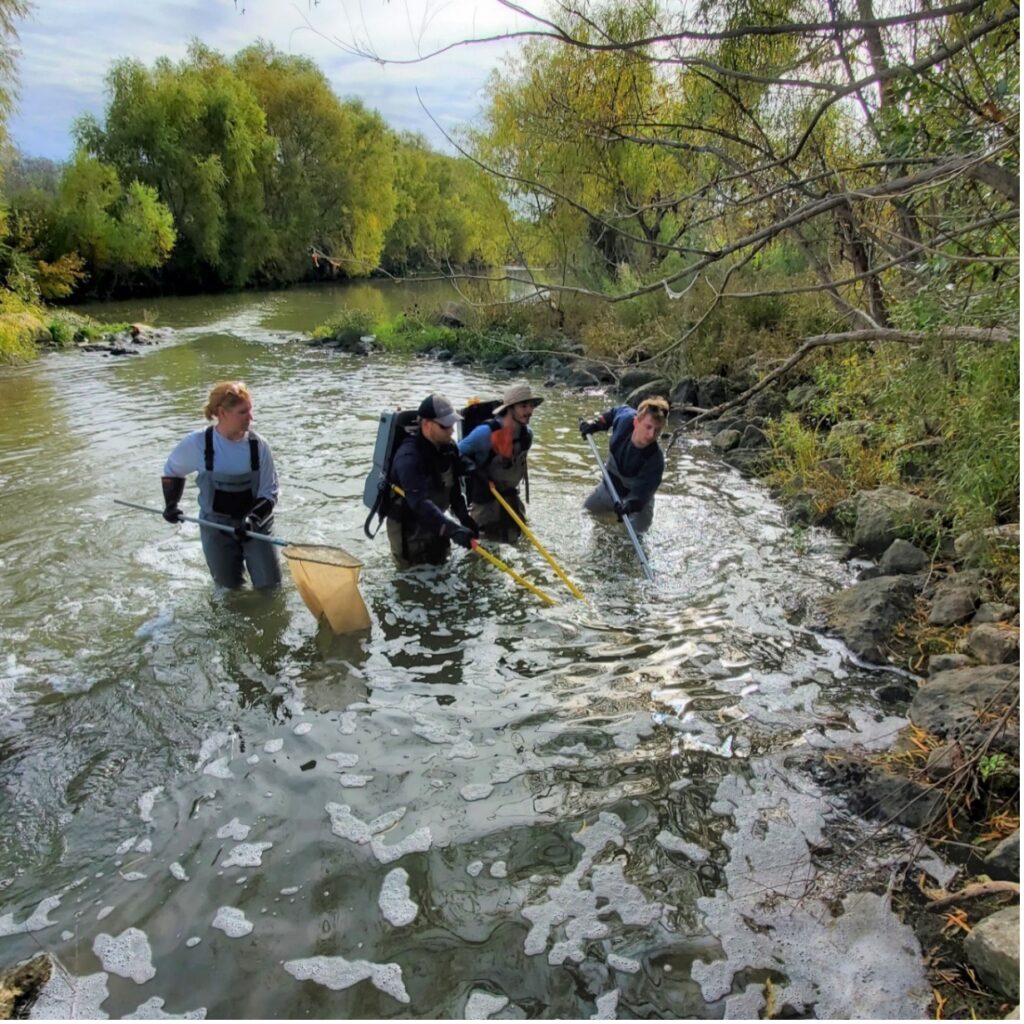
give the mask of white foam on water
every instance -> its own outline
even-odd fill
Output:
[[[489,869],[489,874],[495,878],[507,878],[507,866],[504,860],[493,862]]]
[[[463,799],[469,802],[475,801],[487,798],[494,791],[494,786],[488,783],[482,784],[469,784],[460,788],[460,793]]]
[[[147,876],[143,873],[135,871],[131,871],[126,873],[122,872],[119,872],[120,876],[127,881],[132,882],[144,880]]]
[[[339,778],[339,782],[342,787],[349,788],[363,788],[374,779],[372,775],[360,775],[343,773]]]
[[[283,738],[276,738],[267,741],[264,745],[264,751],[267,753],[274,753],[278,752],[283,748],[284,742]]]
[[[483,869],[484,865],[482,861],[478,860],[474,860],[466,866],[466,872],[472,877],[477,877]]]
[[[357,713],[353,711],[344,712],[340,717],[339,722],[339,731],[344,735],[350,735],[356,732],[357,726]]]
[[[201,745],[193,771],[199,771],[213,756],[218,751],[230,741],[231,737],[229,733],[225,731],[219,731],[206,738]]]
[[[606,962],[609,967],[621,972],[633,974],[639,972],[641,965],[639,961],[614,953],[609,953],[606,958]]]
[[[164,999],[154,995],[131,1013],[125,1015],[120,1019],[182,1019],[205,1020],[207,1012],[205,1006],[180,1014],[170,1014],[163,1011]]]
[[[150,823],[153,821],[152,812],[157,797],[164,792],[164,787],[160,785],[147,791],[139,797],[138,804],[140,817],[143,822]]]
[[[575,843],[584,847],[584,852],[575,867],[558,885],[547,887],[545,902],[523,906],[521,913],[533,924],[524,941],[524,950],[529,956],[543,953],[555,927],[564,926],[565,939],[554,942],[548,953],[548,964],[562,965],[567,959],[580,964],[585,958],[585,940],[607,938],[609,927],[602,919],[616,915],[624,925],[650,925],[659,920],[663,910],[662,903],[647,901],[642,891],[625,878],[621,863],[615,862],[594,865],[595,859],[607,845],[622,848],[625,824],[617,815],[601,811],[596,822],[572,836]],[[589,874],[589,884],[586,888],[581,884]]]
[[[237,938],[242,937],[252,932],[254,925],[247,920],[243,912],[237,908],[225,907],[220,907],[211,923],[211,927],[221,930],[230,938]]]
[[[259,755],[254,753],[246,759],[248,764],[253,765],[258,764],[260,760]]]
[[[401,1003],[409,1004],[410,1000],[403,983],[401,967],[397,963],[377,964],[362,960],[349,961],[342,957],[316,957],[285,962],[284,969],[299,981],[310,980],[336,991],[348,988],[367,978],[380,991],[391,996]]]
[[[66,930],[61,933],[61,937],[62,941],[68,941],[74,937],[74,933]]]
[[[182,865],[178,862],[172,862],[169,866],[169,871],[173,877],[179,881],[185,882],[189,881],[189,877]]]
[[[387,864],[399,859],[409,853],[416,852],[425,852],[429,850],[432,844],[432,834],[428,825],[418,829],[404,839],[391,846],[386,845],[383,840],[376,836],[371,839],[371,848],[380,863]]]
[[[98,912],[96,920],[101,921],[107,917],[115,908],[112,906],[108,905],[105,906]]]
[[[185,945],[189,948],[193,948],[201,943],[202,939],[198,936],[193,936],[186,940]]]
[[[461,740],[453,745],[448,754],[448,759],[471,759],[477,757],[477,750],[471,741],[467,740]]]
[[[400,867],[390,871],[383,881],[378,901],[380,909],[385,919],[396,928],[410,924],[418,915],[418,905],[411,899],[407,872]]]
[[[488,1020],[493,1014],[502,1010],[509,1002],[508,996],[497,996],[484,991],[475,989],[470,994],[467,1000],[463,1016],[464,1020]]]
[[[325,755],[326,759],[336,763],[341,768],[347,768],[354,767],[357,763],[359,759],[359,755],[343,752],[336,752]]]
[[[293,733],[299,736],[304,735],[310,732],[312,728],[312,723],[299,723],[293,728]]]
[[[255,843],[241,843],[235,847],[221,864],[221,868],[238,867],[255,867],[262,866],[262,856],[264,851],[269,849],[273,846],[273,842],[257,842]]]
[[[226,779],[233,778],[234,774],[228,765],[229,759],[228,755],[212,761],[204,766],[203,773],[217,778]]]
[[[229,823],[220,827],[216,833],[217,838],[222,839],[230,838],[236,841],[241,841],[246,839],[250,831],[250,827],[241,823],[237,817],[232,819]]]
[[[48,914],[61,904],[61,898],[55,895],[43,899],[28,918],[19,924],[14,924],[14,910],[0,916],[0,937],[37,931],[55,925],[56,922],[49,920]]]
[[[360,844],[369,843],[375,834],[389,829],[404,817],[407,810],[404,806],[384,814],[368,823],[364,822],[353,814],[349,805],[343,805],[335,803],[328,803],[325,808],[332,821],[332,832],[338,836]]]
[[[151,838],[143,838],[135,848],[135,852],[147,854],[151,852],[153,844]]]
[[[143,984],[155,977],[156,971],[152,964],[152,951],[145,933],[138,929],[130,927],[115,937],[103,932],[97,935],[93,943],[93,951],[101,962],[105,971],[133,980],[137,984]]]
[[[39,995],[29,1014],[29,1020],[87,1020],[108,1019],[109,1015],[100,1009],[101,1004],[109,997],[109,991],[107,985],[108,975],[104,972],[78,977],[69,974],[56,962],[49,979],[40,991]]]
[[[115,856],[122,856],[132,849],[138,839],[138,835],[134,835],[119,844],[115,850]]]
[[[290,886],[292,887],[287,887],[280,890],[280,894],[288,896],[293,895],[301,890],[301,886]]]
[[[588,1019],[594,1020],[617,1019],[617,1006],[620,994],[619,990],[615,989],[610,992],[598,997],[596,1001],[596,1008],[597,1012]]]
[[[708,852],[698,845],[684,840],[662,829],[656,837],[656,841],[665,849],[671,852],[680,853],[696,863],[701,864],[706,862],[709,858]]]

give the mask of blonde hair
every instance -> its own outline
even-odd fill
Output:
[[[232,408],[245,402],[251,401],[251,395],[245,384],[239,381],[221,381],[214,384],[209,393],[203,412],[205,419],[211,420],[216,418],[218,409],[223,407]]]
[[[661,396],[652,396],[642,401],[639,406],[637,412],[637,416],[640,417],[647,415],[659,423],[664,423],[668,416],[670,408],[668,400]]]

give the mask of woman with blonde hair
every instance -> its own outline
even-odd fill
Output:
[[[188,474],[197,473],[200,518],[235,528],[234,535],[220,530],[201,528],[201,543],[214,582],[233,590],[243,586],[243,567],[247,569],[254,588],[267,589],[280,585],[281,571],[275,545],[249,539],[246,532],[272,534],[274,508],[279,494],[278,481],[269,444],[250,427],[253,422],[252,394],[243,382],[221,381],[212,386],[204,411],[204,417],[217,423],[189,434],[172,450],[163,469],[164,519],[173,524],[183,521],[180,503]]]

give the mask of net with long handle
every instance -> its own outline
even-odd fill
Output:
[[[315,617],[325,619],[335,634],[349,633],[370,627],[370,616],[358,588],[358,580],[363,563],[340,547],[321,545],[293,545],[284,548],[283,553],[301,597]]]

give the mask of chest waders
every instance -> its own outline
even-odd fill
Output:
[[[639,477],[623,473],[610,447],[605,466],[621,500],[625,501],[639,482]],[[584,508],[593,513],[614,513],[614,502],[603,480],[585,500]],[[648,530],[653,520],[654,502],[653,495],[646,504],[629,516],[630,521],[638,532]]]
[[[392,491],[387,510],[387,534],[392,553],[403,568],[419,564],[442,564],[448,557],[450,550],[450,539],[438,533],[436,527],[428,526],[415,517],[405,498]],[[427,497],[444,512],[449,508],[452,490],[456,482],[454,465],[450,464],[444,469],[433,471]]]
[[[513,542],[521,535],[518,526],[510,519],[490,492],[488,484],[493,483],[496,489],[521,518],[526,518],[524,505],[518,491],[520,483],[524,484],[526,502],[529,503],[529,488],[527,454],[532,444],[532,435],[524,429],[516,432],[510,457],[503,455],[496,449],[496,440],[502,425],[500,419],[491,419],[487,424],[491,430],[491,446],[486,463],[469,478],[470,513],[483,533],[492,534],[503,542]]]
[[[260,474],[259,438],[249,432],[250,469],[246,473],[228,473],[219,471],[214,467],[213,426],[206,428],[204,439],[204,469],[197,474],[200,507],[203,518],[230,526],[241,526],[257,500]],[[210,572],[217,584],[236,590],[243,584],[243,566],[247,569],[255,589],[267,589],[278,586],[282,580],[276,546],[259,542],[244,542],[231,535],[217,530],[201,529],[202,546]],[[258,532],[271,535],[273,522],[272,516]]]

